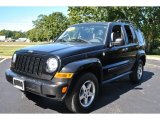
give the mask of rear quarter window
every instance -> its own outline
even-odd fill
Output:
[[[145,43],[143,34],[139,29],[135,31],[137,32],[136,33],[138,40],[139,43]]]

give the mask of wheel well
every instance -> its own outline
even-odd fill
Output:
[[[143,61],[143,65],[145,65],[146,61],[146,57],[144,55],[139,58],[140,59]]]
[[[81,69],[83,70],[78,71],[78,75],[89,72],[93,74],[97,77],[99,84],[101,84],[102,80],[102,75],[103,77],[101,69],[100,70],[99,66],[90,66],[92,67]]]
[[[78,71],[74,77],[72,78],[74,79],[78,79],[80,76],[81,75],[88,72],[92,73],[97,77],[99,85],[100,87],[102,84],[102,80],[103,78],[102,71],[99,66],[90,66],[92,67],[82,69]],[[71,94],[69,93],[72,92],[72,90],[74,87],[76,83],[76,80],[73,80],[70,85],[70,87],[67,93],[67,95]]]

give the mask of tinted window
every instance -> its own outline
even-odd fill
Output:
[[[125,28],[128,40],[128,44],[133,43],[135,43],[136,36],[135,35],[133,28],[128,26],[129,25],[125,25],[124,28]]]
[[[123,43],[125,44],[123,32],[122,26],[120,25],[117,25],[113,26],[111,34],[111,42],[115,42],[117,38],[118,39],[122,39],[124,42]]]
[[[136,37],[135,31],[131,25],[130,27],[133,37],[133,41],[136,42],[137,42]]]
[[[139,42],[142,43],[144,43],[144,38],[141,31],[138,29],[137,31],[136,29],[136,34]]]
[[[63,33],[62,34],[57,40],[56,42],[80,42],[85,41],[91,43],[103,43],[105,39],[106,31],[108,26],[106,25],[77,25],[70,27]]]

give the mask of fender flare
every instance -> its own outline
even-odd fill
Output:
[[[146,54],[144,50],[140,50],[137,52],[136,61],[140,58],[143,57],[143,60],[145,66],[146,58]]]
[[[96,78],[98,79],[98,82],[100,82],[100,86],[101,85],[103,77],[103,74],[102,65],[99,59],[95,58],[87,58],[89,59],[85,59],[72,62],[66,65],[62,68],[60,72],[69,73],[74,73],[74,74],[71,80],[68,80],[68,86],[69,84],[68,88],[69,86],[67,93],[67,94],[71,92],[73,87],[74,87],[75,84],[77,79],[75,78],[79,77],[78,74],[79,73],[85,71],[86,69],[93,68],[98,71],[97,72],[99,75],[100,73],[100,78]]]
[[[79,72],[81,70],[88,68],[92,66],[98,66],[102,68],[102,66],[100,60],[96,58],[88,58],[90,59],[86,59],[72,62],[64,66],[60,72],[66,72],[75,73],[75,74]]]

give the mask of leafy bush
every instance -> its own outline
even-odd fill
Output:
[[[155,55],[160,55],[160,47],[159,47],[155,49],[153,49],[150,53],[150,54]]]

